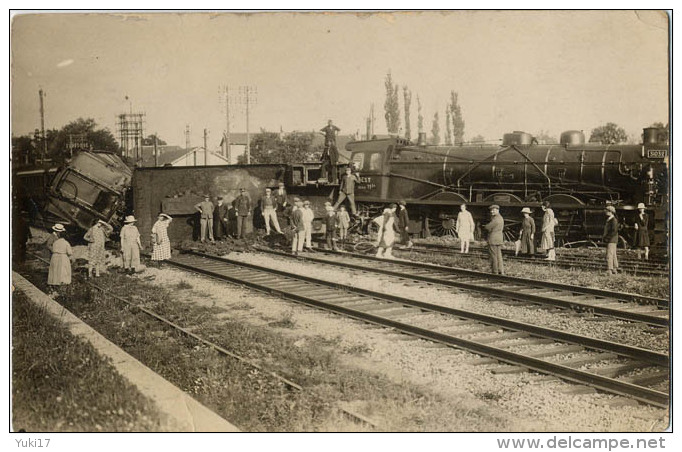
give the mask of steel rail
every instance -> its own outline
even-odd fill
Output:
[[[299,259],[357,270],[383,274],[405,279],[410,279],[472,291],[488,295],[522,301],[568,308],[578,307],[582,309],[589,310],[595,314],[612,317],[620,320],[643,323],[660,327],[669,327],[669,319],[661,317],[592,304],[518,291],[518,288],[514,290],[484,286],[463,281],[455,281],[427,275],[407,273],[374,266],[370,267],[363,265],[340,261],[332,261],[312,256],[299,256]],[[368,259],[395,266],[403,265],[412,268],[427,269],[452,274],[451,270],[460,271],[449,267],[435,266],[431,264],[421,265],[421,263],[381,259],[347,253],[339,253],[343,256],[348,256],[358,259]],[[595,295],[574,286],[569,289],[556,289],[568,292],[596,296],[602,296],[618,302],[618,298],[604,294]],[[531,288],[551,288],[532,280],[522,279],[522,282],[516,279],[511,282],[526,285]],[[288,254],[258,247],[259,251],[290,257],[292,256]],[[480,277],[493,276],[486,273],[479,273]]]
[[[198,335],[145,307],[112,293],[107,289],[88,281],[84,281],[84,283],[109,296],[127,305],[136,309],[182,333],[211,348],[219,353],[237,360],[279,381],[285,386],[298,391],[305,391],[302,386],[270,370],[264,368],[260,365],[252,360],[244,357]],[[378,425],[365,417],[352,412],[340,406],[335,407],[343,413],[351,418],[374,428],[378,428]],[[39,260],[49,265],[48,261],[33,253],[29,253]]]
[[[525,256],[516,256],[511,250],[507,250],[504,254],[507,258],[515,261],[538,265],[555,266],[570,268],[595,269],[603,269],[604,266],[595,262],[590,262],[582,261],[578,258],[569,257],[571,258],[560,257],[553,261],[549,261],[543,258],[537,258]],[[646,266],[645,264],[631,263],[633,264],[625,263],[619,260],[619,268],[635,274],[639,274],[643,276],[652,276],[662,277],[669,276],[670,272],[665,268]],[[414,252],[423,254],[436,252],[435,250],[444,254],[449,255],[467,257],[480,257],[487,258],[488,254],[481,250],[470,250],[470,253],[463,254],[451,249],[441,249],[428,247],[414,246],[408,249],[397,249],[394,251],[403,252]]]
[[[621,255],[617,256],[620,264],[622,262],[630,264],[661,268],[669,266],[669,261],[660,259],[641,260]],[[419,243],[414,245],[416,247],[430,249],[435,249],[455,252],[459,251],[455,247],[441,244],[431,243]],[[578,253],[569,255],[565,253],[561,253],[562,259],[580,259],[592,257],[592,256],[583,255]],[[479,246],[472,246],[469,251],[485,252],[487,248]],[[509,249],[503,249],[502,251],[504,255],[513,254],[513,251]],[[538,253],[539,256],[546,256],[546,254]],[[537,257],[534,259],[542,259]]]
[[[592,295],[600,297],[663,307],[669,307],[669,300],[640,295],[611,291],[580,286],[575,286],[547,281],[543,281],[505,275],[499,275],[456,267],[447,266],[406,260],[392,261],[365,254],[325,250],[326,253],[348,256],[382,262],[390,262],[421,269],[430,269],[450,273],[454,275],[465,275],[474,278],[494,280],[509,284],[520,284],[525,285],[540,286],[544,288],[560,290],[588,295]]]
[[[261,291],[299,302],[312,307],[321,308],[360,320],[391,328],[425,339],[460,348],[494,358],[500,361],[556,376],[568,381],[588,385],[604,391],[630,397],[660,407],[668,407],[669,396],[663,392],[560,365],[468,340],[430,330],[354,309],[323,301],[282,288],[273,287],[264,281],[254,281],[247,278],[231,275],[198,266],[200,263],[221,262],[233,268],[244,268],[262,273],[279,276],[287,279],[303,281],[387,301],[439,312],[447,312],[460,317],[467,317],[465,311],[437,306],[404,298],[348,286],[237,261],[191,252],[186,253],[203,262],[194,263],[181,262],[175,258],[167,262],[180,268]],[[667,357],[659,353],[633,347],[632,354],[639,360],[646,356],[657,362],[665,362]],[[630,347],[617,343],[618,348],[624,350]]]

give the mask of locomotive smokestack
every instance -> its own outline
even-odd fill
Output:
[[[657,144],[659,140],[659,128],[653,127],[643,129],[643,145],[652,144]]]
[[[426,132],[419,132],[418,134],[418,138],[417,145],[420,146],[426,146],[427,142],[426,141]]]

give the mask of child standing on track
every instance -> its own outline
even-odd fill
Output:
[[[342,247],[345,246],[345,241],[347,237],[349,225],[350,225],[350,217],[344,206],[340,206],[339,211],[337,214],[337,220],[339,231],[339,237],[342,242]]]
[[[334,251],[338,251],[337,245],[336,230],[338,227],[337,216],[334,211],[332,206],[326,206],[326,212],[327,214],[325,218],[326,234],[327,249],[333,249]]]

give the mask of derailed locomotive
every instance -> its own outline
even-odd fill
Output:
[[[78,152],[68,164],[57,170],[47,189],[46,203],[43,208],[43,216],[66,224],[67,228],[87,230],[95,220],[103,220],[117,228],[121,225],[129,203],[128,197],[133,172],[117,154],[104,151]]]
[[[439,235],[453,234],[459,205],[467,203],[477,223],[487,220],[487,206],[498,204],[506,221],[508,239],[512,239],[519,229],[515,227],[521,219],[520,210],[524,205],[535,209],[536,217],[542,216],[541,201],[550,201],[559,221],[555,236],[560,244],[586,240],[598,241],[601,237],[604,221],[603,209],[607,205],[614,205],[624,226],[621,234],[624,242],[629,241],[634,229],[630,230],[638,203],[643,202],[649,210],[652,236],[659,245],[666,245],[668,226],[668,168],[669,148],[659,128],[646,128],[640,145],[607,145],[587,143],[581,131],[564,131],[557,145],[541,145],[529,134],[521,132],[506,133],[501,146],[428,146],[422,143],[416,145],[399,138],[353,142],[346,145],[351,162],[359,172],[361,182],[356,188],[356,201],[363,216],[372,216],[385,203],[406,199],[411,218],[417,221],[410,230]]]

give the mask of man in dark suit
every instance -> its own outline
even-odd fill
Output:
[[[617,256],[618,230],[618,221],[615,216],[616,211],[614,206],[610,205],[605,207],[605,213],[607,217],[604,229],[603,240],[606,244],[607,275],[616,274],[619,266]]]
[[[288,202],[287,193],[283,182],[279,182],[277,190],[272,194],[277,203],[276,211],[279,224],[285,227],[288,223],[287,217],[288,217],[287,213],[290,207]]]
[[[223,240],[228,234],[228,206],[224,202],[222,196],[217,196],[217,203],[215,208],[213,217],[214,223],[214,235],[216,240]]]
[[[238,217],[237,220],[237,232],[238,238],[243,239],[246,233],[247,220],[251,213],[251,201],[244,188],[240,188],[240,194],[234,201],[234,206]]]
[[[326,174],[328,180],[335,184],[337,183],[337,175],[336,166],[338,162],[338,151],[336,143],[336,137],[337,133],[341,129],[334,125],[331,119],[330,119],[327,126],[321,129],[321,131],[325,136],[325,145],[321,160],[322,161],[321,172],[321,176]],[[329,177],[329,173],[331,173],[331,177]]]
[[[491,270],[493,274],[504,274],[504,266],[502,256],[503,235],[504,221],[502,217],[499,213],[499,205],[492,205],[489,207],[491,215],[491,221],[484,226],[488,233],[488,243],[491,265]]]
[[[357,215],[357,213],[354,198],[354,194],[355,184],[360,182],[358,173],[352,175],[351,166],[346,166],[345,173],[341,180],[338,200],[334,206],[334,210],[337,210],[338,206],[347,198],[349,199],[352,215]]]
[[[397,223],[398,229],[401,237],[402,247],[400,248],[411,248],[413,245],[409,235],[409,218],[408,213],[406,207],[406,200],[399,200],[399,211],[397,217],[398,221]]]

